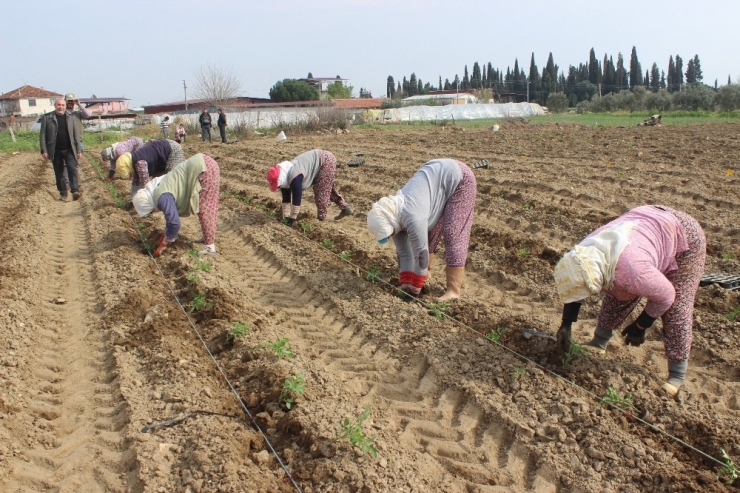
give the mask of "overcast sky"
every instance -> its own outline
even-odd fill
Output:
[[[243,96],[269,97],[269,88],[283,78],[328,77],[340,76],[348,79],[358,97],[360,87],[371,89],[373,96],[385,96],[388,74],[398,81],[414,72],[423,81],[436,85],[439,79],[462,77],[466,63],[470,72],[475,61],[506,71],[517,60],[527,73],[532,52],[540,73],[551,51],[562,72],[572,65],[588,62],[590,48],[594,48],[598,59],[623,53],[627,66],[634,45],[644,74],[656,61],[660,70],[667,71],[669,56],[679,54],[686,63],[698,53],[705,83],[722,85],[740,76],[740,52],[737,48],[740,2],[729,0],[620,1],[612,2],[569,0],[562,2],[531,0],[527,2],[480,0],[435,1],[407,0],[271,0],[259,2],[235,0],[130,0],[93,2],[88,0],[4,0],[0,9],[4,23],[0,33],[0,94],[28,83],[61,93],[74,92],[80,97],[126,96],[134,106],[183,100],[183,78],[188,84],[191,98],[195,71],[206,63],[232,70],[241,78]]]

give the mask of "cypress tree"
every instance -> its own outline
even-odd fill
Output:
[[[589,54],[588,75],[588,81],[596,86],[601,80],[601,73],[595,53],[594,49],[592,47]]]
[[[629,86],[631,90],[638,85],[642,85],[643,82],[642,77],[641,66],[639,62],[635,46],[633,46],[630,62],[629,81]]]
[[[628,76],[626,68],[624,66],[624,60],[621,51],[618,55],[616,72],[615,83],[616,81],[617,92],[628,88]]]
[[[408,84],[408,88],[407,95],[410,96],[416,95],[418,86],[417,82],[417,78],[415,74],[416,73],[412,73]]]
[[[463,89],[469,89],[470,87],[470,80],[469,78],[467,65],[465,65],[464,70],[464,76],[461,84]]]
[[[443,90],[443,87],[441,75],[439,77],[439,81],[438,90]]]
[[[675,60],[675,71],[674,75],[675,75],[674,83],[676,90],[680,90],[680,88],[684,81],[683,67],[683,63],[682,58],[678,55],[676,55]]]
[[[694,67],[694,63],[693,59],[689,59],[687,66],[686,74],[686,81],[688,84],[692,84],[696,82],[696,75]]]
[[[653,63],[650,80],[651,80],[651,87],[653,91],[657,93],[660,88],[661,83],[660,80],[660,72],[657,63]]]
[[[694,67],[696,79],[700,83],[703,79],[703,73],[702,73],[700,61],[698,55],[695,55],[693,60],[694,62]]]
[[[395,85],[394,78],[390,75],[389,74],[387,81],[387,97],[392,99],[395,93]]]

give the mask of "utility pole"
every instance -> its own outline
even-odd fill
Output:
[[[187,88],[185,80],[183,80],[183,84],[185,97],[185,109],[187,112],[188,107],[187,98]]]
[[[529,103],[529,87],[531,83],[531,81],[527,81],[527,103]]]
[[[456,103],[454,104],[459,104],[459,85],[460,83],[458,79],[456,87]]]

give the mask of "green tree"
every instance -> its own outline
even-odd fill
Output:
[[[699,82],[703,81],[703,74],[699,58],[697,53],[697,55],[695,55],[693,60],[694,62],[694,68],[697,82]]]
[[[565,94],[561,92],[557,93],[554,92],[549,94],[546,103],[549,110],[555,113],[560,113],[566,111],[568,108],[568,99]]]
[[[418,84],[417,77],[415,73],[412,73],[410,77],[408,88],[408,96],[413,96],[417,94],[418,94]]]
[[[651,88],[653,92],[657,92],[660,88],[660,72],[657,63],[653,63],[651,71],[651,75],[650,80],[651,84]]]
[[[624,60],[621,52],[618,54],[615,81],[616,89],[617,92],[629,88],[628,75],[627,71],[624,65]]]
[[[672,98],[673,108],[680,110],[695,111],[699,110],[712,111],[714,108],[714,104],[716,95],[713,89],[705,84],[697,83],[698,84],[687,85],[680,91],[673,94]]]
[[[687,64],[687,69],[685,74],[686,76],[686,82],[689,84],[693,84],[697,82],[696,73],[694,65],[694,60],[690,58]]]
[[[353,86],[349,85],[345,85],[342,81],[336,81],[328,85],[326,92],[328,99],[347,99],[352,97],[353,90]]]
[[[673,92],[677,89],[677,85],[676,70],[674,60],[672,54],[669,59],[668,71],[667,76],[666,83],[666,87],[669,92]]]
[[[682,58],[678,55],[676,55],[675,60],[675,72],[674,76],[675,76],[673,83],[675,88],[674,90],[680,90],[682,85],[684,81],[683,66],[683,62]]]
[[[481,69],[477,61],[475,61],[473,67],[472,76],[470,82],[472,88],[477,89],[482,87],[481,83],[482,81]]]
[[[723,111],[734,111],[740,109],[740,85],[735,84],[733,85],[729,84],[721,87],[720,87],[715,97],[715,104]]]
[[[318,100],[319,96],[317,90],[312,86],[303,81],[292,79],[284,79],[278,82],[270,89],[269,93],[271,101],[278,102],[305,101],[314,100]]]
[[[387,97],[392,99],[394,97],[395,93],[395,85],[394,78],[390,75],[389,74],[387,81]]]
[[[469,77],[467,65],[465,65],[464,70],[464,76],[462,82],[462,88],[465,89],[469,89],[470,87],[470,79]]]
[[[588,64],[589,77],[588,79],[590,83],[596,85],[600,83],[602,78],[601,70],[600,68],[593,48],[591,48],[589,56],[589,66]]]
[[[629,86],[631,90],[636,86],[642,85],[643,81],[640,62],[639,62],[636,49],[633,45],[630,62],[629,81]]]

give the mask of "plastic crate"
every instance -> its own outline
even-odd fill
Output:
[[[721,287],[728,290],[733,290],[740,289],[740,275],[734,275],[711,273],[704,273],[700,282],[700,286],[706,286],[712,284],[717,284]]]

